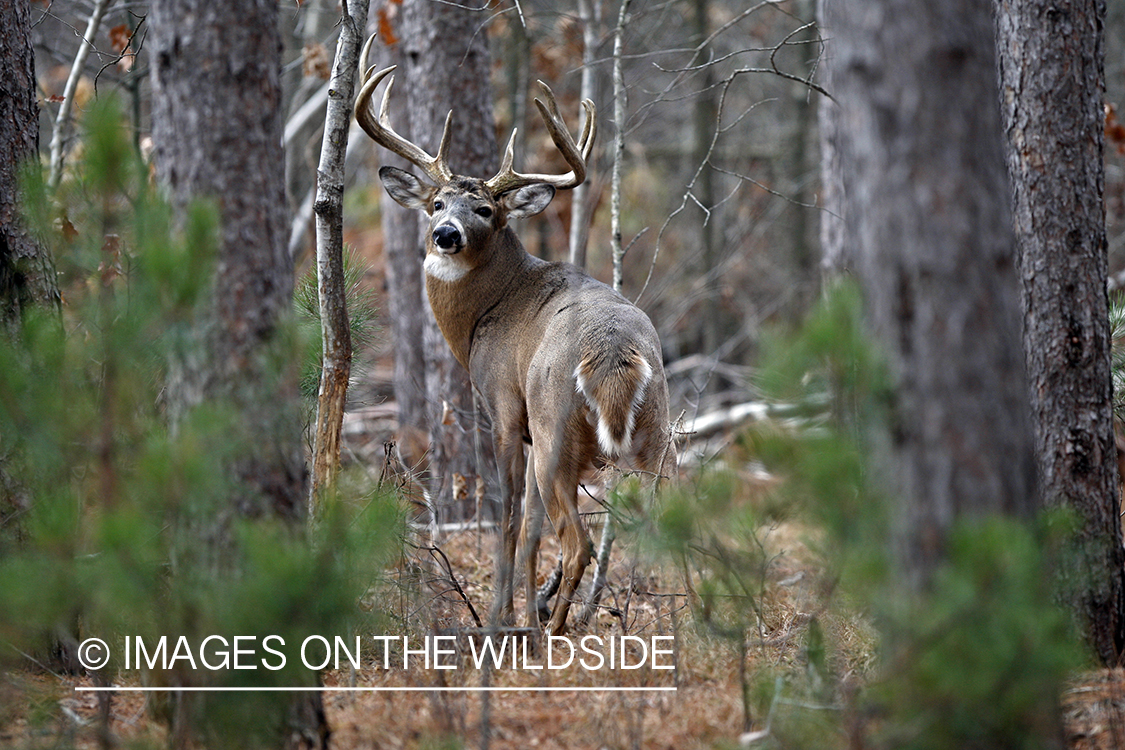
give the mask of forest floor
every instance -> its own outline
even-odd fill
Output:
[[[815,559],[805,543],[807,529],[781,524],[763,535],[772,560],[760,598],[761,621],[747,640],[742,670],[738,644],[693,625],[676,577],[632,566],[626,550],[616,552],[607,609],[588,627],[568,634],[575,641],[584,635],[673,635],[675,645],[674,670],[655,670],[649,665],[635,670],[531,669],[543,661],[541,652],[531,651],[517,663],[484,673],[473,666],[464,637],[455,641],[462,655],[446,659],[456,670],[427,669],[415,658],[410,668],[385,668],[378,657],[365,660],[360,669],[322,672],[323,685],[394,688],[403,692],[326,692],[324,702],[335,750],[367,748],[631,748],[676,749],[738,747],[780,747],[770,736],[771,711],[743,710],[744,687],[751,694],[750,705],[762,706],[762,690],[807,678],[809,623],[815,618],[841,648],[835,655],[837,669],[860,675],[870,670],[872,635],[860,618],[838,616],[824,610]],[[29,666],[0,680],[0,748],[99,748],[98,695],[73,689],[93,684],[88,678],[57,676]],[[1078,677],[1062,697],[1070,749],[1097,750],[1125,747],[1125,670],[1107,670]],[[491,535],[469,530],[447,536],[440,544],[467,598],[484,614],[491,588]],[[153,719],[146,694],[121,692],[111,698],[109,727],[115,743],[125,746],[166,746],[166,725]],[[461,596],[440,585],[444,572],[436,568],[429,582],[428,614],[436,633],[468,633],[477,631]],[[829,703],[816,706],[785,699],[789,719],[825,723],[817,715],[848,710]],[[409,691],[432,687],[482,686],[521,688],[504,693]],[[526,691],[530,688],[604,688],[582,692]],[[665,692],[622,692],[621,687],[671,687]],[[836,747],[849,745],[836,730]]]
[[[542,669],[543,650],[520,651],[517,663],[490,670],[476,669],[471,654],[480,631],[466,602],[485,620],[492,595],[495,534],[470,527],[427,541],[442,550],[449,564],[419,549],[390,574],[416,583],[400,586],[401,600],[382,607],[397,613],[398,632],[420,639],[428,635],[450,635],[458,654],[444,659],[458,668],[450,670],[427,669],[417,656],[407,669],[398,668],[402,651],[393,651],[391,669],[382,664],[377,651],[367,651],[359,669],[322,672],[325,687],[388,688],[380,691],[330,691],[323,694],[334,750],[370,748],[492,748],[496,750],[638,748],[689,750],[696,748],[775,748],[781,722],[807,722],[827,743],[802,743],[806,747],[857,747],[868,718],[850,715],[837,690],[795,692],[791,686],[816,684],[809,654],[820,631],[832,650],[827,658],[838,684],[855,686],[873,674],[875,634],[863,617],[829,604],[831,587],[815,549],[816,531],[793,520],[770,524],[754,533],[764,562],[754,583],[753,616],[738,638],[702,621],[708,614],[690,610],[679,573],[642,564],[625,543],[615,548],[604,606],[594,621],[567,634],[574,645],[586,634],[608,639],[630,634],[653,645],[652,636],[674,638],[673,656],[652,657],[638,669],[588,669],[576,663],[565,669]],[[74,689],[92,685],[90,678],[56,675],[30,662],[0,677],[0,748],[103,748],[97,694]],[[1107,670],[1076,677],[1061,697],[1070,749],[1079,750],[1125,749],[1125,670]],[[351,459],[377,475],[393,418],[384,387],[363,394],[346,427]],[[167,747],[167,725],[155,718],[150,693],[118,692],[109,700],[109,732],[115,747]],[[546,535],[539,570],[545,578],[558,555],[557,541]],[[387,366],[374,363],[367,382],[384,382]],[[484,685],[513,690],[487,693],[470,689]],[[633,640],[627,658],[640,660]],[[516,611],[523,612],[522,598],[517,591]],[[643,692],[634,688],[673,688]]]
[[[652,643],[650,635],[673,636],[675,656],[661,655],[637,669],[585,669],[577,665],[561,670],[534,669],[544,662],[542,649],[519,650],[518,663],[488,672],[474,668],[465,637],[457,640],[462,653],[456,670],[426,669],[419,658],[407,669],[398,668],[401,655],[392,654],[392,669],[384,669],[378,657],[367,660],[359,670],[323,672],[324,685],[399,688],[481,686],[521,688],[503,692],[331,692],[323,697],[336,749],[459,747],[481,747],[483,731],[488,733],[490,748],[704,748],[735,745],[744,730],[763,730],[766,717],[745,715],[742,684],[757,685],[756,674],[779,676],[804,670],[804,634],[817,605],[816,578],[800,528],[777,526],[765,538],[773,554],[762,608],[763,618],[748,649],[744,670],[739,669],[739,645],[719,635],[700,635],[692,628],[678,576],[632,566],[626,550],[615,550],[606,609],[587,627],[567,633],[576,644],[583,635],[619,636],[626,632]],[[73,689],[92,684],[88,678],[61,677],[33,669],[12,674],[0,705],[7,704],[0,726],[0,747],[97,747],[98,703],[96,694]],[[491,590],[493,535],[471,529],[449,535],[439,542],[467,598],[485,618]],[[425,616],[441,634],[478,631],[460,595],[450,595],[447,573],[435,568],[427,586],[428,595],[411,601],[410,607],[431,607]],[[123,743],[161,739],[166,729],[148,715],[144,694],[122,692],[112,697],[110,732]],[[549,573],[558,549],[554,540],[544,540],[543,574]],[[866,659],[867,634],[853,632],[855,659]],[[581,692],[547,692],[541,688],[604,688]],[[675,688],[662,692],[620,691],[639,687]],[[633,643],[628,658],[640,662]],[[658,648],[669,648],[669,641],[657,641]]]

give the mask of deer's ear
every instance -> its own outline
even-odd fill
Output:
[[[536,183],[502,194],[498,200],[508,218],[523,218],[533,216],[544,210],[550,203],[556,192],[553,186],[543,183]]]
[[[408,172],[391,166],[384,166],[379,169],[379,176],[387,192],[396,202],[405,207],[412,209],[429,210],[431,200],[437,188],[422,182],[419,178]]]

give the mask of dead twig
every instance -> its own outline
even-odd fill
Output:
[[[455,576],[450,562],[445,552],[435,545],[428,546],[418,548],[430,552],[435,558],[439,557],[442,565],[454,590],[465,603],[474,622],[478,628],[483,626],[482,622],[474,606]]]

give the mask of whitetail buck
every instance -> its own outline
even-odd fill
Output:
[[[427,292],[436,321],[458,361],[466,368],[491,417],[502,497],[502,536],[498,558],[498,590],[492,618],[499,624],[513,619],[513,576],[520,497],[526,488],[521,539],[526,572],[528,626],[538,622],[535,587],[539,537],[544,507],[561,541],[563,576],[547,628],[552,635],[564,632],[569,607],[591,557],[591,543],[578,512],[577,492],[581,476],[610,461],[656,476],[672,465],[667,390],[658,335],[647,316],[620,294],[569,264],[546,262],[527,254],[508,221],[541,213],[560,189],[572,188],[583,182],[596,128],[593,104],[585,100],[585,127],[577,144],[562,121],[552,92],[542,83],[547,102],[535,101],[550,134],[572,171],[564,175],[521,174],[512,170],[514,134],[497,175],[486,180],[452,174],[447,164],[451,111],[435,157],[395,133],[387,119],[388,85],[377,117],[372,107],[373,93],[394,67],[373,74],[367,69],[355,107],[357,121],[376,142],[422,169],[432,184],[388,165],[378,171],[388,193],[403,206],[424,211],[430,219],[424,266]]]

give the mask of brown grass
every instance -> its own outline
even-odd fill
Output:
[[[485,675],[469,662],[466,635],[474,630],[463,601],[442,584],[438,568],[427,570],[434,578],[412,603],[415,623],[463,635],[458,645],[466,652],[456,671],[425,670],[416,663],[409,669],[386,669],[370,658],[360,670],[324,672],[325,686],[411,687],[456,686],[554,686],[676,686],[676,692],[659,693],[429,692],[329,692],[323,696],[336,750],[392,748],[482,747],[485,731],[490,749],[619,748],[684,749],[736,746],[743,731],[764,729],[774,681],[803,685],[808,678],[805,649],[809,624],[816,617],[833,647],[832,668],[849,685],[861,680],[872,667],[875,638],[871,626],[859,617],[823,607],[826,596],[814,554],[807,547],[810,531],[793,522],[762,529],[761,538],[770,563],[759,607],[762,616],[747,632],[745,668],[740,670],[738,644],[703,627],[693,627],[675,573],[634,567],[626,550],[616,550],[609,603],[625,612],[625,619],[604,612],[589,628],[571,635],[676,634],[676,670],[592,671],[577,668],[555,671],[502,668]],[[29,668],[0,679],[0,747],[98,747],[98,696],[72,689],[90,680],[57,677]],[[1125,747],[1125,669],[1084,674],[1062,696],[1070,747],[1082,750]],[[491,536],[479,540],[471,530],[447,538],[442,544],[467,595],[484,616],[491,594]],[[165,745],[166,727],[152,718],[144,693],[115,693],[111,700],[111,733],[117,742]],[[749,725],[744,719],[742,677],[746,674],[753,697]],[[544,576],[558,550],[547,542]],[[410,637],[426,634],[424,626]]]

